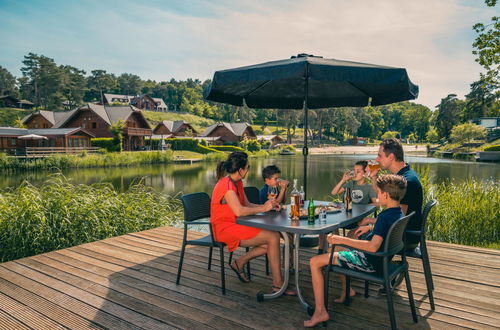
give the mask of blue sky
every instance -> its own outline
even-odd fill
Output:
[[[420,95],[416,102],[428,105],[432,110],[449,92],[462,96],[468,92],[470,83],[478,79],[481,68],[475,61],[471,52],[475,34],[471,27],[478,22],[488,22],[492,16],[500,14],[497,8],[487,8],[483,1],[435,0],[404,1],[400,0],[289,0],[157,0],[141,1],[119,0],[0,0],[0,65],[19,77],[23,56],[32,51],[53,58],[57,63],[75,66],[89,72],[94,69],[104,69],[115,74],[134,73],[142,78],[159,81],[190,78],[207,79],[217,70],[286,58],[304,52],[325,57],[406,68],[411,78],[420,88]]]

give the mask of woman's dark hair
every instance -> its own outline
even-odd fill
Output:
[[[248,163],[248,155],[244,152],[237,151],[231,153],[228,157],[226,161],[223,161],[218,164],[216,172],[218,180],[224,176],[227,173],[231,174],[236,172],[241,169],[244,169]]]
[[[360,160],[362,161],[358,161],[355,163],[355,167],[357,165],[362,166],[363,170],[364,171],[365,171],[368,164],[368,161]]]

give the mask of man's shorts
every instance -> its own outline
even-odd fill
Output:
[[[343,251],[339,251],[338,254],[339,255],[338,259],[338,263],[342,268],[357,270],[366,272],[371,273],[375,272],[375,269],[371,263],[369,263],[364,253],[356,250],[347,250]]]

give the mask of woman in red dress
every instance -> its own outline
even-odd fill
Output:
[[[248,283],[249,279],[243,271],[246,263],[252,259],[267,253],[273,277],[273,291],[278,291],[283,284],[280,266],[280,237],[278,232],[270,231],[236,224],[236,217],[250,215],[271,210],[275,205],[275,200],[269,200],[263,205],[251,204],[247,199],[244,192],[242,180],[247,174],[250,167],[247,154],[243,152],[232,152],[227,160],[220,163],[217,167],[217,173],[218,181],[212,193],[211,206],[211,223],[215,240],[226,243],[230,252],[234,251],[238,246],[245,247],[254,247],[240,258],[235,260],[230,266],[242,282]]]

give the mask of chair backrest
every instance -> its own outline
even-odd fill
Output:
[[[184,213],[184,221],[188,221],[187,222],[210,217],[210,210],[211,200],[208,194],[203,192],[197,192],[199,193],[194,193],[183,195],[181,199],[183,205]]]
[[[244,187],[244,191],[247,198],[250,203],[257,204],[261,204],[260,201],[260,192],[258,188],[253,186],[247,186],[249,187]]]
[[[426,232],[426,228],[427,228],[426,224],[428,216],[432,208],[437,204],[437,200],[433,199],[426,203],[426,204],[423,210],[422,215],[422,224],[421,231],[424,235]]]
[[[406,227],[408,222],[411,217],[416,212],[412,212],[393,223],[389,230],[384,244],[384,248],[383,252],[388,252],[393,251],[395,254],[402,250],[404,246],[404,236]]]

